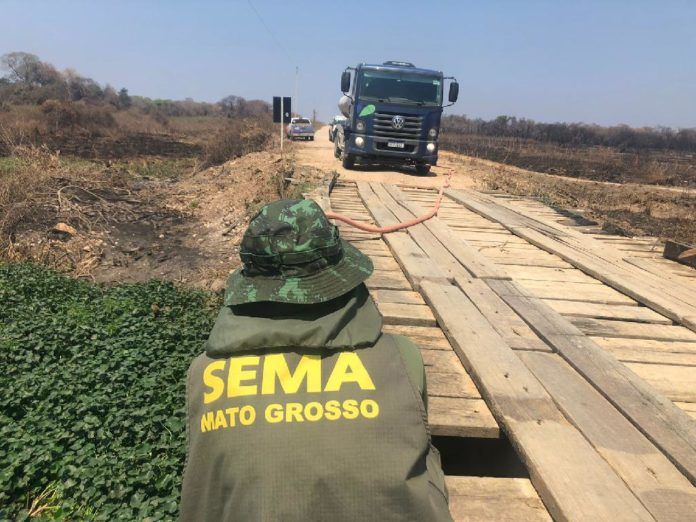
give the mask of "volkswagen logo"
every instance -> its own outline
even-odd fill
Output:
[[[401,129],[404,127],[405,121],[404,117],[399,115],[397,115],[392,118],[391,122],[394,129]]]

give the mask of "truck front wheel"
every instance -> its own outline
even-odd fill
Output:
[[[341,155],[342,162],[342,166],[346,169],[353,169],[353,168],[355,164],[355,158],[353,155],[347,154],[344,149]]]
[[[425,176],[429,174],[431,167],[430,165],[426,164],[419,164],[417,165],[416,166],[416,173],[421,176]]]
[[[333,144],[334,142],[334,157],[338,159],[342,158],[341,157],[341,150],[339,146],[338,139],[337,140],[334,136]]]

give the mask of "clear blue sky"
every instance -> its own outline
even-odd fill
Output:
[[[299,109],[307,115],[315,108],[322,120],[336,113],[340,74],[345,66],[394,59],[406,60],[456,76],[460,82],[460,99],[451,112],[490,118],[503,113],[543,121],[582,121],[602,124],[659,125],[696,128],[696,1],[563,1],[361,1],[281,1],[253,0],[254,5],[285,50],[281,50],[245,0],[221,2],[164,0],[74,1],[0,0],[0,54],[18,50],[32,52],[62,69],[71,67],[96,80],[144,96],[216,101],[228,94],[269,100],[274,94],[293,95],[295,65],[299,65]]]

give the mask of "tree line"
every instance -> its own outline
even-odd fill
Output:
[[[624,125],[606,127],[593,124],[577,123],[542,123],[529,119],[503,115],[491,120],[484,120],[480,118],[472,119],[465,116],[450,115],[442,118],[442,128],[445,133],[451,134],[514,138],[577,147],[603,146],[612,147],[623,151],[658,150],[673,150],[687,152],[696,152],[696,128],[684,129],[675,129],[667,127],[652,127],[634,128]]]
[[[81,75],[73,69],[61,71],[51,64],[43,61],[36,55],[24,52],[12,52],[0,56],[0,71],[5,72],[0,78],[0,110],[6,109],[13,105],[43,105],[49,101],[48,111],[56,111],[56,105],[62,103],[67,104],[76,103],[105,106],[117,110],[126,110],[133,108],[156,117],[199,116],[253,117],[270,114],[270,104],[260,100],[247,100],[238,96],[230,95],[215,103],[201,102],[188,98],[184,100],[153,99],[140,96],[132,96],[126,87],[117,90],[108,84],[103,86],[93,79]]]

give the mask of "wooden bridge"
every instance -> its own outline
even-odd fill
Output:
[[[385,319],[385,330],[408,335],[419,345],[427,368],[431,432],[464,440],[507,438],[529,473],[523,477],[448,476],[451,510],[456,520],[696,520],[696,330],[696,270],[661,258],[661,249],[652,238],[634,239],[611,235],[531,199],[461,190],[448,190],[438,217],[406,230],[382,236],[362,232],[338,222],[342,235],[374,260],[375,272],[367,282]],[[435,203],[437,191],[376,183],[339,183],[313,195],[324,208],[384,227],[422,214]]]

